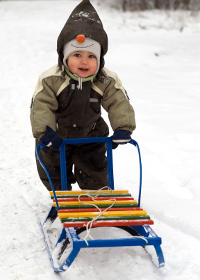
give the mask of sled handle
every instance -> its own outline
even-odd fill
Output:
[[[137,148],[139,160],[139,187],[138,202],[138,207],[140,207],[141,201],[142,184],[142,165],[141,156],[140,149],[138,144],[135,140],[131,139],[132,140],[128,143],[135,145],[134,146]]]
[[[72,144],[76,144],[95,143],[106,143],[107,155],[107,163],[108,181],[108,185],[113,191],[114,189],[114,184],[113,167],[112,148],[112,142],[111,137],[95,137],[91,138],[86,138],[68,139],[64,139],[63,142],[60,147],[60,160],[61,178],[61,182],[62,190],[67,190],[67,175],[66,164],[65,149],[65,145]]]
[[[94,137],[92,138],[86,138],[68,139],[64,139],[59,149],[60,151],[60,164],[61,184],[61,189],[63,190],[67,190],[67,177],[66,162],[65,149],[65,145],[72,144],[76,144],[93,143],[102,142],[106,143],[107,155],[107,163],[108,181],[108,185],[113,191],[114,189],[114,181],[113,170],[112,149],[112,142],[111,137]],[[39,151],[44,148],[46,147],[46,145],[42,143],[36,147],[36,153],[37,157],[47,176],[53,192],[57,208],[58,210],[59,208],[57,198],[53,184],[48,171],[41,159],[39,155]]]
[[[40,164],[44,170],[47,176],[53,192],[57,208],[58,210],[59,208],[58,202],[57,198],[53,184],[48,171],[47,170],[39,155],[39,151],[44,148],[46,147],[46,145],[42,143],[40,144],[36,147],[36,153],[38,160]]]
[[[61,186],[62,190],[67,190],[67,177],[66,162],[65,149],[65,145],[72,144],[96,143],[99,142],[106,143],[107,153],[107,159],[108,181],[108,185],[113,191],[114,189],[114,185],[113,166],[112,145],[112,141],[111,137],[95,137],[91,138],[86,138],[68,139],[64,139],[63,142],[60,147],[60,162],[61,182]],[[131,139],[129,143],[133,145],[137,148],[139,159],[139,188],[138,203],[138,207],[140,207],[141,200],[142,182],[142,166],[140,150],[138,143],[135,140]],[[42,143],[37,146],[36,151],[37,156],[40,163],[46,173],[48,178],[53,192],[57,207],[59,209],[58,203],[54,187],[49,174],[45,166],[42,162],[39,155],[39,151],[45,147],[46,147],[46,145]]]

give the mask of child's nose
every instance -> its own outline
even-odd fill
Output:
[[[87,64],[87,59],[83,58],[82,60],[82,64]]]

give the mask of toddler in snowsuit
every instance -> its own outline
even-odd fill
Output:
[[[83,0],[73,11],[69,17],[58,38],[57,42],[58,64],[43,73],[39,78],[33,97],[31,107],[31,122],[33,135],[36,139],[36,146],[42,141],[47,147],[40,151],[40,156],[46,167],[52,180],[55,190],[61,190],[59,148],[63,139],[71,138],[104,137],[108,136],[109,132],[107,125],[101,116],[101,105],[108,113],[109,120],[114,133],[112,137],[114,149],[119,144],[129,142],[131,134],[135,128],[135,115],[132,106],[130,105],[128,96],[116,74],[104,68],[104,55],[107,53],[108,43],[107,35],[104,29],[101,21],[96,11],[89,0]],[[105,154],[106,150],[105,143],[95,143],[92,144],[66,145],[67,180],[68,190],[71,190],[71,184],[77,182],[81,189],[99,189],[107,185],[107,162]],[[40,178],[49,191],[51,189],[46,174],[36,158],[37,167]]]

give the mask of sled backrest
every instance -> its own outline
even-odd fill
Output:
[[[93,143],[102,142],[106,143],[107,155],[107,159],[108,181],[108,185],[110,189],[114,190],[114,184],[113,167],[112,146],[112,141],[111,137],[94,137],[92,138],[86,138],[68,139],[64,139],[63,142],[60,147],[60,160],[61,182],[61,187],[63,191],[67,190],[67,177],[66,162],[65,149],[65,145],[74,144],[80,144]],[[135,140],[131,139],[129,143],[137,147],[139,158],[140,173],[139,184],[138,206],[140,207],[141,200],[142,178],[142,166],[140,152],[139,146],[137,142]],[[42,162],[39,156],[39,152],[42,148],[46,147],[42,142],[36,149],[36,153],[39,161],[46,173],[50,183],[56,201],[57,207],[59,210],[59,206],[58,204],[56,195],[53,184],[51,180],[50,176],[46,168]]]
[[[62,190],[67,190],[67,179],[66,162],[65,149],[65,145],[73,144],[77,144],[99,143],[101,142],[106,143],[107,155],[107,160],[108,180],[108,185],[110,189],[114,190],[114,185],[113,168],[112,149],[112,141],[110,137],[94,137],[92,138],[86,138],[68,139],[64,139],[62,144],[60,147],[60,158],[61,178],[61,182]]]

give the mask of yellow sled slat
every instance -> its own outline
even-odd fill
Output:
[[[82,203],[78,201],[70,202],[72,201],[68,202],[69,201],[60,202],[58,203],[60,207],[61,206],[68,205],[66,206],[72,205],[76,206],[83,205],[88,205],[89,208],[89,205],[101,205],[110,204],[110,205],[114,203],[114,201],[116,206],[116,204],[120,206],[120,204],[137,204],[137,201],[133,200],[123,200],[119,201],[109,200],[103,200],[101,201],[83,201],[83,203]],[[56,203],[54,201],[53,206],[56,207]]]
[[[127,190],[111,190],[113,191],[109,190],[96,190],[92,191],[90,190],[86,190],[84,191],[56,191],[56,195],[75,195],[88,194],[86,193],[93,194],[98,194],[96,193],[104,194],[108,193],[108,194],[129,193],[129,191]],[[53,191],[50,191],[50,195],[53,195]]]
[[[143,210],[140,210],[136,211],[107,211],[102,214],[102,216],[106,217],[111,216],[136,216],[141,215],[139,216],[147,215],[147,212]],[[59,218],[62,219],[60,218],[77,217],[94,217],[99,215],[99,212],[75,212],[73,213],[58,213]]]

